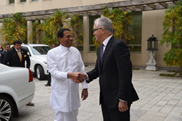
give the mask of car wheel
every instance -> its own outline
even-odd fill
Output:
[[[41,80],[45,79],[45,76],[44,71],[42,67],[43,66],[37,66],[36,71],[36,75],[39,80]]]
[[[12,116],[13,116],[14,112],[13,104],[11,100],[8,98],[4,96],[0,96],[0,121],[10,121]]]

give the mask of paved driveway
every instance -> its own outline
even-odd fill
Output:
[[[182,77],[162,77],[158,75],[165,72],[167,71],[153,71],[137,70],[133,70],[133,83],[136,90],[140,98],[139,101],[133,103],[131,107],[131,121],[182,121]],[[34,107],[27,107],[29,106],[23,107],[20,111],[20,118],[13,118],[12,121],[53,121],[54,113],[52,109],[49,105],[49,102],[51,87],[47,87],[43,86],[48,82],[46,80],[42,81],[38,81],[35,77],[34,80],[36,87],[35,92],[35,96],[32,102],[36,103]],[[102,117],[101,110],[99,104],[99,90],[98,79],[89,84],[89,96],[87,100],[81,102],[81,107],[79,108],[79,112],[78,121],[102,121]],[[92,69],[94,65],[90,65],[86,67],[87,71]],[[81,85],[80,88],[81,90]]]

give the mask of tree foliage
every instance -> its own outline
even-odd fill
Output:
[[[63,27],[64,24],[62,24],[66,21],[67,17],[67,14],[58,10],[54,12],[50,17],[46,19],[43,25],[42,29],[44,32],[43,42],[46,44],[50,45],[50,44],[54,43],[58,44],[57,35],[57,34],[61,27],[62,29]]]
[[[78,47],[79,45],[83,45],[83,21],[82,16],[80,16],[76,14],[75,14],[71,16],[70,23],[70,28],[72,31],[74,39],[73,44],[73,46]]]
[[[2,41],[6,42],[4,43],[8,43],[12,44],[13,42],[13,41],[17,40],[21,40],[22,42],[27,43],[27,29],[25,17],[24,19],[20,13],[15,13],[12,18],[4,18],[3,21],[3,25],[1,31],[2,37]]]
[[[122,39],[127,43],[129,41],[133,40],[134,38],[134,37],[130,28],[130,27],[132,24],[132,12],[126,11],[124,11],[120,9],[116,8],[109,10],[108,8],[104,8],[103,10],[103,14],[104,16],[109,18],[112,21],[113,25],[114,33],[114,37],[119,38],[117,39]],[[93,37],[94,45],[97,47],[101,44],[96,41],[95,42],[95,37]]]
[[[166,10],[166,12],[163,24],[163,28],[164,32],[163,32],[161,41],[159,42],[163,45],[164,43],[171,44],[172,46],[172,47],[169,51],[165,53],[163,58],[166,64],[166,65],[171,66],[178,66],[182,67],[182,1],[180,0],[177,4],[176,6],[170,7],[170,8]]]
[[[134,35],[133,37],[131,30],[130,32],[129,26],[133,25],[132,24],[132,12],[126,11],[124,11],[120,9],[116,8],[111,10],[109,10],[106,8],[104,8],[103,11],[103,15],[111,19],[112,23],[113,23],[114,35],[116,38],[120,39],[124,39],[126,43],[134,38]]]

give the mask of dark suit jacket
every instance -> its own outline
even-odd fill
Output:
[[[6,54],[7,54],[7,50],[3,51],[1,54],[0,63],[2,63],[4,58],[5,58]]]
[[[21,48],[22,59],[22,63],[20,60],[17,52],[13,46],[12,48],[7,51],[7,55],[5,57],[3,61],[3,65],[4,63],[6,66],[8,62],[9,64],[7,65],[12,66],[17,67],[25,67],[25,62],[25,60],[27,65],[26,66],[28,68],[30,68],[30,59],[28,55],[26,50],[22,49]]]
[[[88,83],[99,77],[100,89],[100,104],[102,104],[103,99],[105,103],[109,108],[118,108],[118,103],[120,98],[121,99],[126,101],[130,104],[134,101],[138,100],[139,99],[131,81],[132,79],[132,65],[130,59],[130,54],[128,48],[124,42],[120,40],[118,40],[113,37],[111,37],[106,47],[103,55],[102,62],[101,61],[100,56],[101,46],[98,48],[97,59],[95,67],[93,70],[87,73],[89,78]]]

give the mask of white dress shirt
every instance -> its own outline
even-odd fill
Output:
[[[81,57],[80,52],[74,47],[72,47],[68,48],[61,45],[57,47],[50,50],[47,55],[47,64],[48,69],[51,74],[51,85],[52,87],[50,100],[50,104],[53,108],[54,110],[64,112],[70,112],[75,109],[79,109],[77,108],[80,107],[79,85],[79,84],[72,81],[71,79],[67,78],[67,73],[70,72],[78,72],[85,73],[85,69],[84,64]],[[82,84],[83,89],[86,88],[87,88],[87,84],[85,80]]]

